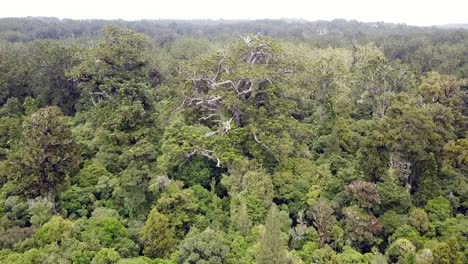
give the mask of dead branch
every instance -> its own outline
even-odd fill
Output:
[[[239,97],[243,95],[253,91],[253,85],[249,85],[251,86],[246,90],[239,92],[238,92],[237,96]]]
[[[199,118],[198,120],[206,120],[216,116],[220,116],[220,114],[212,114],[208,115],[209,116]],[[216,121],[218,121],[217,119]]]
[[[229,84],[233,87],[234,87],[234,85],[232,81],[230,80],[226,80],[228,81],[224,81],[219,83],[214,83],[213,85],[216,89],[216,87],[224,85]]]
[[[272,152],[270,148],[259,140],[257,137],[257,136],[253,131],[252,134],[254,138],[255,141],[268,151],[271,152]]]
[[[212,83],[215,83],[218,77],[221,72],[221,69],[224,63],[225,57],[226,59],[226,54],[223,54],[223,57],[219,62],[214,75],[212,79],[211,80]]]
[[[210,137],[220,132],[220,129],[218,129],[218,130],[210,132],[205,134],[205,137]]]
[[[90,97],[92,102],[94,106],[97,106],[97,103],[99,103],[103,98],[112,99],[112,97],[108,94],[105,92],[90,92]],[[94,100],[94,96],[97,96],[98,102],[97,102]]]
[[[218,121],[220,126],[218,129],[218,130],[210,132],[205,134],[205,137],[209,137],[219,133],[221,132],[221,135],[224,136],[227,132],[231,130],[231,125],[232,121],[234,118],[234,116],[227,120],[228,121],[216,120]]]
[[[93,95],[97,95],[103,97],[107,97],[105,98],[111,99],[112,97],[108,94],[105,92],[90,92],[89,94]]]
[[[93,96],[91,94],[90,98],[91,96],[91,100],[94,106],[97,106],[97,104],[94,100]]]
[[[220,101],[221,100],[225,97],[223,96],[218,96],[211,98],[208,100],[207,101],[208,105],[209,104]]]
[[[234,117],[234,115],[232,118],[225,122],[223,122],[223,131],[222,136],[226,134],[231,128],[231,123]]]
[[[198,153],[203,156],[209,159],[217,162],[216,166],[219,167],[220,167],[221,163],[220,159],[213,156],[214,152],[213,150],[201,149],[193,149],[187,156],[187,160],[191,158],[194,155]]]
[[[220,159],[218,158],[213,157],[212,154],[215,152],[211,150],[202,149],[204,150],[200,150],[200,154],[208,158],[209,159],[214,161],[215,159],[217,162],[216,167],[220,167],[221,163]]]
[[[187,99],[188,98],[184,99],[181,105],[175,109],[172,113],[173,114],[182,108],[185,104],[187,100]]]
[[[266,65],[272,57],[272,55],[268,53],[261,51],[255,51],[257,52],[252,51],[248,61],[249,61],[249,63],[253,65],[254,64],[258,61],[262,61],[261,60],[265,61]]]

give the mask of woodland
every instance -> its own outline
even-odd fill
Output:
[[[340,20],[311,22],[300,20],[211,21],[146,20],[134,21],[78,20],[28,17],[0,19],[0,263],[103,264],[353,264],[459,264],[468,263],[468,30]]]

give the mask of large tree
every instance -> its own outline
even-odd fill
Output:
[[[177,263],[184,264],[218,264],[227,263],[227,259],[229,252],[229,247],[225,243],[223,237],[223,233],[220,231],[216,231],[209,228],[200,233],[189,237],[181,244],[179,249],[180,251],[177,261]]]
[[[67,125],[62,112],[58,107],[48,107],[40,109],[28,118],[23,135],[22,144],[20,148],[11,159],[12,166],[15,170],[13,174],[14,179],[25,193],[32,197],[43,196],[48,196],[50,200],[54,202],[54,210],[57,210],[58,197],[59,193],[63,188],[66,177],[72,175],[78,167],[80,160],[79,149],[73,138],[70,130]]]
[[[287,254],[285,242],[282,237],[281,228],[281,222],[278,211],[277,207],[274,203],[271,207],[267,218],[264,232],[259,241],[259,249],[256,260],[257,264],[282,264],[287,263]]]
[[[317,229],[320,240],[320,244],[322,247],[331,240],[332,233],[334,224],[336,223],[336,219],[334,215],[333,209],[327,201],[323,200],[319,200],[313,207],[313,224]]]
[[[155,258],[156,257],[164,257],[168,255],[176,244],[175,235],[174,229],[170,227],[169,218],[163,214],[159,213],[156,208],[153,208],[150,213],[146,222],[143,235],[145,247],[143,253],[147,256]]]

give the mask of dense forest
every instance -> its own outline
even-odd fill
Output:
[[[186,263],[331,264],[352,263],[447,264],[468,263],[468,30],[339,20],[311,22],[298,20],[216,21],[203,20],[187,21],[167,20],[147,21],[61,20],[53,18],[0,18],[0,263],[159,264]]]

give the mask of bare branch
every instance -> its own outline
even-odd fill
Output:
[[[250,87],[248,89],[241,92],[238,92],[237,96],[241,96],[248,93],[253,91],[253,85],[250,85]]]
[[[208,104],[216,102],[221,100],[225,97],[223,96],[215,96],[217,97],[210,98],[207,102]]]
[[[216,158],[211,155],[215,152],[211,150],[202,149],[198,152],[200,152],[200,154],[206,157],[211,160],[216,160],[217,162],[217,163],[216,167],[220,167],[221,162],[219,158]]]
[[[223,122],[223,131],[222,135],[225,135],[231,128],[231,123],[234,117],[234,115],[232,118],[225,122]]]
[[[198,120],[206,120],[216,116],[220,116],[220,114],[212,114],[208,115],[209,116],[199,118]]]
[[[94,106],[97,106],[97,104],[94,100],[93,96],[91,94],[90,98],[91,96],[91,100]]]
[[[218,129],[218,130],[210,132],[205,134],[205,137],[210,137],[220,132],[220,129]]]
[[[112,97],[110,95],[105,92],[91,92],[88,94],[92,95],[96,95],[104,97],[111,99]]]
[[[91,100],[94,106],[97,106],[97,104],[95,100],[94,101],[94,96],[96,95],[99,103],[103,98],[113,99],[112,98],[109,94],[108,94],[105,92],[89,92]]]
[[[226,57],[226,55],[224,54],[222,59],[220,60],[216,69],[216,71],[212,79],[211,80],[212,83],[215,83],[217,78],[218,78],[220,73],[221,73],[221,69],[224,63],[224,61]]]
[[[252,133],[252,134],[254,138],[255,141],[267,150],[267,151],[272,152],[270,148],[263,143],[258,139],[256,134],[253,132]]]
[[[214,150],[200,149],[193,149],[187,156],[187,160],[191,158],[191,157],[197,153],[198,153],[203,156],[209,159],[217,162],[216,166],[219,167],[220,167],[221,163],[220,159],[218,158],[213,157]]]
[[[173,114],[182,108],[185,104],[187,100],[187,99],[188,98],[184,99],[181,105],[175,109],[172,113]]]
[[[233,82],[230,80],[226,80],[228,81],[224,81],[219,83],[215,83],[214,82],[213,87],[223,86],[221,85],[229,84],[233,87],[234,87]]]

